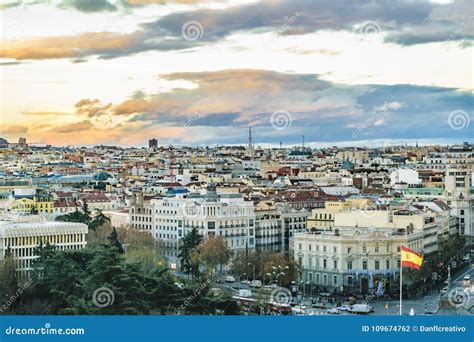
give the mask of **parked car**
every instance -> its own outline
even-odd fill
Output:
[[[255,288],[259,288],[262,287],[262,282],[259,280],[253,280],[250,282],[250,286]]]
[[[225,278],[225,282],[231,283],[235,282],[235,277],[233,276],[226,276]]]
[[[339,310],[336,308],[330,308],[332,309],[328,309],[327,312],[329,314],[339,314]]]
[[[312,305],[313,308],[325,309],[326,307],[327,306],[323,303],[318,302],[314,303]]]
[[[468,281],[472,278],[471,277],[468,273],[468,275],[465,275],[463,279],[466,281]]]

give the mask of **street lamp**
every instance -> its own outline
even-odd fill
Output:
[[[255,280],[255,265],[252,263],[247,263],[247,267],[248,266],[252,265],[253,269],[253,276],[252,280]]]
[[[248,273],[244,273],[240,275],[238,279],[239,279],[239,289],[243,288],[242,287],[242,281],[241,283],[242,279],[242,276],[246,276],[247,274]]]

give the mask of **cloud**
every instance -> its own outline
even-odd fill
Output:
[[[62,126],[58,126],[51,130],[52,132],[59,133],[70,133],[83,131],[91,129],[93,125],[90,121],[86,120],[80,122],[68,124]]]
[[[0,50],[0,57],[5,58],[10,58],[18,60],[35,59],[74,58],[87,56],[103,52],[112,53],[125,53],[128,47],[134,44],[136,39],[133,34],[119,34],[108,32],[92,32],[73,36],[42,37],[28,38],[20,40],[5,40],[1,41]]]
[[[59,7],[64,8],[73,8],[81,12],[88,13],[97,12],[112,11],[116,11],[117,7],[113,3],[112,1],[106,0],[63,0],[59,6]]]
[[[365,0],[361,1],[346,0],[342,1],[320,0],[322,1],[286,1],[282,2],[266,1],[217,9],[199,9],[183,12],[174,12],[151,22],[144,23],[134,33],[122,34],[110,32],[90,32],[74,36],[44,37],[28,38],[12,41],[1,41],[0,57],[19,60],[34,59],[70,58],[74,61],[84,61],[87,56],[98,56],[104,59],[115,58],[152,50],[161,51],[177,51],[211,44],[219,41],[235,33],[244,32],[273,32],[277,35],[301,35],[322,31],[347,31],[359,35],[364,34],[364,27],[369,23],[378,29],[386,42],[407,45],[435,42],[454,41],[464,42],[459,47],[469,46],[466,42],[474,38],[474,11],[469,0],[459,0],[452,4],[438,4],[430,2],[382,1]],[[80,1],[70,0],[66,5],[88,11],[108,10],[110,3],[104,0],[98,1]],[[199,39],[183,39],[183,25],[190,22],[199,22]],[[127,4],[141,4],[148,1],[139,0]]]
[[[457,108],[466,110],[474,105],[472,92],[449,88],[402,85],[361,85],[347,86],[322,80],[316,74],[292,74],[263,70],[239,69],[209,72],[187,72],[162,75],[163,79],[174,81],[180,80],[195,83],[192,89],[174,89],[169,92],[148,95],[147,102],[135,107],[133,101],[125,101],[133,110],[123,111],[131,115],[128,123],[143,123],[149,126],[178,127],[195,131],[199,127],[202,133],[202,142],[213,142],[204,138],[210,136],[205,131],[213,127],[236,132],[252,125],[260,135],[261,141],[272,142],[280,138],[292,141],[299,141],[302,134],[316,141],[325,141],[404,137],[431,137],[461,135],[467,132],[452,132],[447,123],[448,114]],[[287,111],[291,118],[291,128],[276,132],[271,125],[272,112]],[[226,134],[214,138],[220,142],[235,143],[235,136]],[[353,132],[361,127],[365,128],[354,137]],[[182,132],[178,139],[189,141]],[[193,137],[193,141],[198,141],[200,137]]]
[[[76,110],[76,114],[81,115],[85,115],[89,117],[97,116],[109,113],[112,107],[112,103],[105,104],[101,104],[99,100],[97,99],[92,100],[88,99],[83,99],[78,102],[75,105]]]
[[[23,115],[40,116],[56,116],[71,115],[71,113],[64,112],[60,112],[42,111],[27,111],[22,113]]]
[[[26,133],[28,132],[28,128],[26,126],[16,125],[0,125],[0,134],[11,135],[21,134]]]
[[[147,111],[150,107],[150,105],[148,101],[144,99],[131,99],[123,102],[114,108],[114,113],[118,115],[124,114],[128,114],[139,113]]]

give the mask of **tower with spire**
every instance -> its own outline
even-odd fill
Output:
[[[254,147],[252,137],[251,127],[249,127],[248,140],[248,144],[246,148],[246,156],[249,157],[253,158],[254,156]]]

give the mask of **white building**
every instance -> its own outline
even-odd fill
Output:
[[[446,171],[445,182],[445,193],[447,204],[452,207],[451,214],[459,218],[459,230],[460,234],[472,237],[474,236],[474,199],[470,192],[471,176],[472,174],[468,168],[451,168]]]
[[[417,185],[421,183],[421,178],[420,180],[418,171],[410,169],[397,169],[390,174],[391,185],[393,186],[397,184],[401,184],[402,183],[410,185]]]
[[[300,264],[302,268],[302,279],[304,283],[314,286],[326,291],[343,289],[355,293],[367,293],[375,288],[378,282],[382,281],[386,284],[386,288],[394,288],[398,281],[398,275],[400,267],[400,246],[404,245],[416,251],[420,251],[422,247],[423,232],[419,231],[408,234],[389,229],[341,227],[332,231],[313,233],[296,233],[293,241],[294,257]]]
[[[27,276],[32,269],[32,262],[36,257],[33,250],[40,245],[48,243],[55,246],[58,250],[79,249],[86,247],[86,235],[88,231],[87,225],[81,223],[65,222],[46,222],[43,217],[37,216],[29,215],[27,216],[10,216],[0,221],[0,259],[4,259],[6,251],[10,250],[17,263],[17,269],[21,276]]]
[[[167,247],[177,250],[179,246],[179,240],[185,236],[195,226],[205,238],[211,236],[223,236],[230,250],[235,251],[255,248],[255,218],[253,202],[245,201],[241,194],[233,193],[223,193],[218,195],[211,190],[204,196],[173,197],[150,200],[152,208],[153,236],[157,239],[163,241]]]

